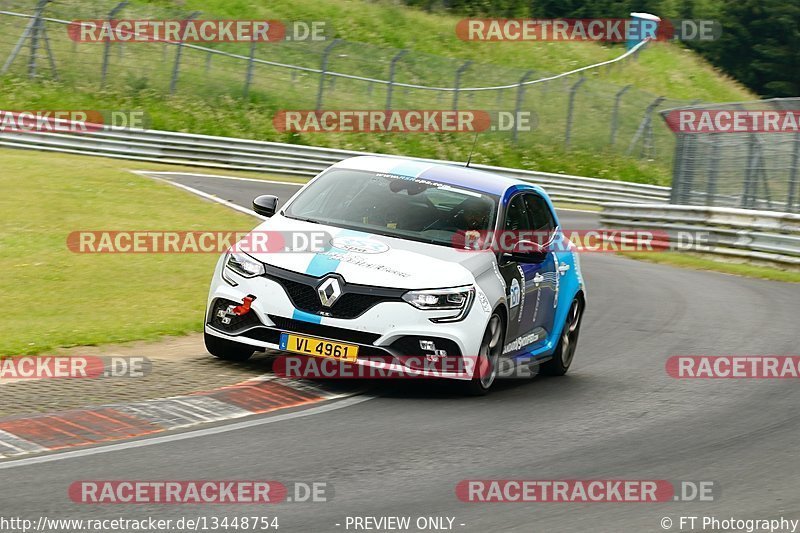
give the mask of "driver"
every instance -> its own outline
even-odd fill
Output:
[[[464,247],[470,249],[480,249],[483,245],[482,234],[488,229],[490,209],[486,202],[479,199],[466,199],[461,205],[454,218],[455,224],[459,231],[459,233],[463,232]]]
[[[466,231],[470,231],[487,230],[489,215],[489,209],[484,201],[476,199],[468,199],[461,204],[461,208],[456,216],[456,223],[459,229]]]

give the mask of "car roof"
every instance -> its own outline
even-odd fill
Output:
[[[333,167],[377,172],[424,179],[455,186],[460,186],[482,192],[502,196],[508,189],[525,187],[544,193],[541,188],[530,183],[494,173],[458,165],[406,158],[382,156],[359,156],[346,159],[336,163]]]

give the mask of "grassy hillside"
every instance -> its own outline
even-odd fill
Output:
[[[277,110],[314,108],[320,76],[257,64],[247,100],[242,97],[247,63],[184,48],[176,93],[169,96],[170,77],[177,47],[161,44],[112,45],[106,87],[99,89],[103,45],[70,43],[62,26],[49,29],[61,81],[48,80],[47,68],[39,68],[43,79],[33,84],[25,77],[27,56],[19,58],[5,78],[0,79],[0,106],[12,109],[143,109],[151,116],[153,128],[459,160],[466,160],[473,140],[469,134],[295,134],[276,132],[271,120]],[[474,162],[660,184],[669,183],[673,138],[657,116],[654,121],[655,153],[643,153],[642,143],[633,143],[645,109],[656,96],[667,97],[660,107],[678,106],[691,100],[726,101],[753,98],[743,88],[719,75],[694,53],[674,44],[652,43],[636,59],[588,73],[586,82],[576,94],[570,150],[565,149],[569,89],[578,77],[528,87],[521,107],[539,118],[535,131],[522,133],[516,146],[507,133],[491,132],[481,134]],[[429,85],[453,86],[455,71],[467,59],[475,62],[462,76],[462,87],[510,84],[532,69],[532,79],[617,57],[625,47],[586,43],[471,43],[458,40],[453,29],[460,17],[420,12],[388,2],[353,0],[278,0],[265,3],[241,0],[186,0],[182,3],[137,0],[123,11],[124,18],[179,18],[194,10],[202,11],[201,18],[325,20],[343,41],[331,56],[330,70],[386,80],[390,58],[402,47],[411,51],[398,65],[397,80]],[[385,107],[386,87],[359,81],[327,78],[324,84],[324,107],[334,109],[379,109]],[[259,46],[255,57],[318,68],[326,43],[284,43]],[[394,92],[394,109],[446,109],[452,105],[452,93],[399,89]],[[66,0],[48,7],[48,15],[67,19],[96,18],[110,10],[115,1]],[[458,106],[463,109],[514,110],[518,90],[510,90],[461,94]],[[0,58],[5,57],[22,27],[20,20],[0,16]],[[609,146],[611,116],[617,91],[628,83],[633,86],[621,100],[616,146]],[[214,47],[246,55],[250,47],[240,44],[222,44]],[[32,12],[33,0],[11,0],[18,10]]]
[[[201,329],[208,286],[218,253],[78,254],[67,249],[67,236],[73,231],[172,231],[211,230],[244,231],[254,228],[257,220],[168,185],[127,172],[130,162],[82,156],[0,149],[0,185],[4,191],[0,201],[0,291],[18,300],[26,312],[10,313],[0,324],[0,356],[44,352],[58,346],[84,345],[153,338],[166,334],[179,334]],[[154,170],[164,166],[145,165]]]

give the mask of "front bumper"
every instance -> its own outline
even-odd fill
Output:
[[[226,277],[234,280],[238,285],[232,286],[221,278],[222,258],[217,265],[209,293],[205,329],[208,334],[263,349],[279,350],[280,334],[285,332],[359,345],[359,355],[356,364],[394,371],[412,369],[421,376],[466,379],[464,372],[426,372],[418,366],[419,359],[434,354],[421,350],[418,340],[432,340],[438,350],[446,350],[448,357],[476,357],[490,314],[476,301],[465,318],[458,322],[434,323],[429,319],[453,315],[452,311],[422,311],[403,301],[388,301],[377,303],[356,317],[347,319],[321,316],[298,310],[281,284],[267,277],[244,278],[226,270]],[[217,313],[232,303],[239,304],[246,295],[256,295],[249,313],[241,317],[235,317],[227,324],[221,323]]]

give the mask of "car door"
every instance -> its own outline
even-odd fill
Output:
[[[509,316],[504,353],[509,354],[521,353],[546,340],[553,328],[558,277],[556,273],[556,259],[553,253],[548,253],[543,261],[538,263],[519,261],[501,253],[499,260],[499,268],[506,285],[506,298]],[[537,200],[538,194],[525,192],[516,194],[508,203],[502,230],[511,233],[517,238],[522,233],[547,229],[547,214],[540,213],[541,205]]]

